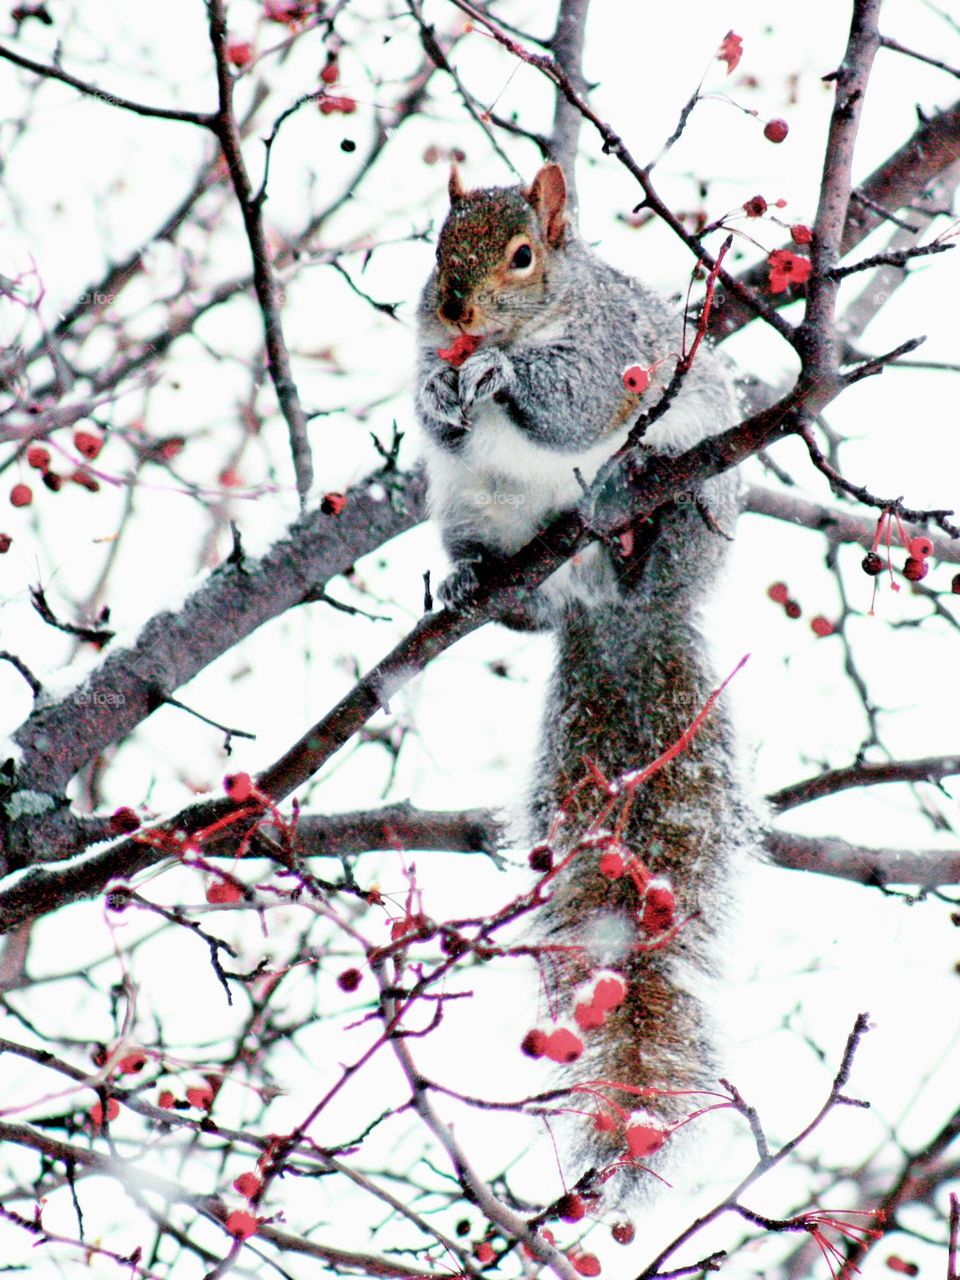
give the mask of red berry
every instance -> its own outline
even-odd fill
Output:
[[[128,1054],[121,1058],[118,1064],[119,1071],[123,1074],[134,1074],[143,1069],[147,1062],[147,1057],[142,1051],[136,1051]]]
[[[618,852],[608,851],[601,856],[598,866],[601,874],[611,879],[619,878],[624,874],[626,867],[624,860]]]
[[[484,1241],[479,1243],[475,1246],[474,1253],[478,1261],[482,1264],[486,1264],[495,1260],[496,1255],[494,1250],[489,1242]]]
[[[73,440],[75,448],[88,460],[95,460],[103,448],[103,439],[99,436],[83,430],[78,430],[74,433]]]
[[[763,131],[764,137],[769,141],[775,143],[781,143],[788,136],[789,128],[787,122],[780,118],[776,118],[767,122]]]
[[[598,1028],[604,1024],[604,1010],[593,1004],[581,1003],[574,1006],[574,1019],[581,1031],[587,1031]]]
[[[917,558],[911,555],[906,561],[903,570],[904,576],[910,581],[916,582],[921,580],[927,575],[929,567],[926,560]]]
[[[25,484],[19,483],[13,486],[10,495],[10,502],[15,507],[22,507],[30,505],[33,499],[32,490]]]
[[[649,1156],[660,1150],[668,1136],[667,1132],[652,1126],[641,1124],[635,1124],[627,1127],[626,1134],[628,1150],[632,1156],[639,1157]]]
[[[800,245],[804,245],[812,243],[813,235],[811,228],[803,224],[794,224],[791,228],[791,235],[794,242]]]
[[[594,990],[593,1001],[594,1007],[604,1011],[612,1010],[622,1004],[626,995],[626,983],[621,977],[606,977],[599,980]]]
[[[615,1242],[622,1245],[629,1245],[635,1239],[635,1229],[632,1223],[628,1221],[615,1223],[611,1229],[611,1235]]]
[[[10,535],[4,533],[0,533],[0,554],[6,554],[10,549],[13,540]]]
[[[100,488],[99,481],[94,477],[86,469],[76,469],[69,477],[70,480],[91,492],[98,492]],[[52,472],[46,472],[43,479],[46,481],[48,477],[52,477]]]
[[[624,385],[631,393],[639,395],[646,391],[650,382],[650,374],[648,370],[638,365],[634,365],[625,369],[622,376]]]
[[[213,905],[237,903],[244,894],[239,886],[230,881],[216,880],[208,886],[205,896],[208,903]]]
[[[583,1049],[582,1041],[572,1032],[564,1028],[559,1028],[546,1037],[542,1053],[551,1060],[560,1064],[570,1064],[581,1056]]]
[[[140,819],[133,809],[128,807],[123,807],[116,810],[109,819],[109,826],[112,833],[119,834],[125,834],[138,829],[141,824]]]
[[[580,1196],[574,1193],[567,1193],[559,1198],[556,1207],[557,1216],[562,1220],[571,1224],[582,1220],[586,1212],[584,1203]]]
[[[810,620],[810,626],[815,635],[822,638],[833,634],[835,629],[834,624],[822,615],[817,615]]]
[[[241,772],[234,775],[227,775],[224,779],[224,789],[227,795],[235,801],[241,803],[249,799],[253,788],[253,784],[249,774],[245,772]]]
[[[225,1220],[225,1225],[227,1232],[239,1240],[246,1240],[257,1232],[259,1224],[257,1218],[245,1210],[237,1210],[230,1213]]]
[[[338,516],[343,509],[346,503],[346,498],[344,494],[337,492],[330,492],[325,494],[321,502],[321,509],[324,514],[329,515]]]
[[[341,972],[336,980],[341,990],[347,993],[353,992],[360,986],[362,979],[362,974],[357,968],[350,968]]]
[[[339,75],[339,68],[336,58],[331,58],[322,69],[320,73],[320,80],[327,84],[333,84],[337,82]]]
[[[252,45],[248,42],[235,41],[227,44],[226,51],[227,60],[236,68],[243,69],[252,63],[254,54]]]
[[[546,1035],[540,1030],[533,1029],[526,1034],[520,1044],[521,1051],[527,1056],[534,1059],[538,1059],[544,1056],[547,1039]]]
[[[247,1171],[241,1174],[234,1180],[233,1185],[235,1190],[249,1200],[254,1199],[262,1189],[262,1182],[255,1173]]]
[[[443,360],[449,363],[455,368],[459,368],[473,353],[482,342],[482,337],[462,332],[452,343],[450,347],[445,349],[437,349],[436,354]]]
[[[673,925],[675,912],[675,896],[669,884],[661,880],[651,881],[644,897],[642,919],[643,927],[650,933],[662,933]]]
[[[104,1111],[101,1103],[98,1101],[89,1110],[89,1118],[93,1127],[97,1130],[101,1129],[104,1119]],[[107,1099],[106,1114],[107,1121],[113,1121],[119,1114],[119,1105],[116,1099],[111,1097]]]
[[[768,205],[766,199],[761,195],[756,195],[742,205],[743,208],[748,217],[756,218],[761,216],[767,211]]]
[[[908,552],[909,556],[920,560],[924,560],[931,556],[934,550],[934,546],[932,541],[927,537],[922,535],[910,539],[908,546]]]
[[[580,1276],[595,1277],[601,1275],[601,1266],[599,1261],[595,1255],[585,1253],[574,1256],[570,1259],[574,1268]]]
[[[214,1100],[214,1092],[212,1088],[208,1083],[202,1086],[195,1086],[191,1087],[186,1090],[186,1097],[190,1105],[200,1110],[207,1110],[211,1107]]]
[[[352,114],[356,111],[356,101],[350,97],[333,95],[324,95],[319,101],[319,109],[322,114],[327,115],[335,113],[339,113],[347,115]]]
[[[158,1094],[157,1104],[160,1109],[171,1109],[174,1104],[174,1094],[169,1090],[163,1090]]]
[[[884,561],[876,552],[871,551],[866,554],[861,562],[861,567],[865,573],[871,576],[877,576],[884,570]]]
[[[914,1277],[919,1274],[919,1266],[915,1263],[906,1261],[896,1255],[891,1255],[886,1260],[886,1264],[887,1268],[896,1273],[908,1276]]]
[[[540,845],[534,847],[528,856],[528,863],[531,869],[539,873],[545,873],[551,870],[553,865],[553,854],[549,847],[545,845]]]
[[[64,477],[60,474],[51,470],[47,470],[42,473],[41,479],[44,485],[52,492],[59,492],[62,487]]]
[[[784,606],[786,615],[790,618],[795,620],[801,616],[802,612],[801,606],[797,602],[789,599]]]
[[[156,443],[155,450],[157,456],[166,461],[171,460],[179,454],[185,446],[186,442],[183,437],[170,437]]]
[[[29,447],[26,452],[26,459],[29,466],[42,471],[49,467],[51,458],[50,451],[45,447],[38,444],[34,444]]]
[[[767,593],[768,597],[773,601],[779,604],[786,604],[789,598],[789,593],[787,585],[782,582],[775,582],[768,588]]]

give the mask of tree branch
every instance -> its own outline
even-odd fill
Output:
[[[131,100],[102,89],[68,73],[57,67],[40,63],[0,44],[0,57],[43,78],[68,85],[84,95],[144,117],[186,123],[210,129],[215,127],[216,114],[170,108],[156,107]]]

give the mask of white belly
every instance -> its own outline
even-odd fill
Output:
[[[553,514],[576,505],[583,493],[573,471],[577,467],[585,483],[590,484],[602,464],[615,452],[627,435],[627,425],[585,451],[562,452],[540,446],[518,429],[501,407],[489,401],[478,409],[463,445],[454,454],[427,440],[425,454],[430,482],[431,513],[447,531],[476,537],[486,545],[510,555],[528,542]]]

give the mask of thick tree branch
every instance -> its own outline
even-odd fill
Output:
[[[146,623],[133,646],[112,652],[79,688],[55,702],[39,705],[13,736],[21,753],[17,766],[18,787],[49,796],[53,805],[58,805],[69,781],[85,763],[125,736],[163,703],[163,699],[260,626],[309,598],[316,588],[423,517],[424,485],[421,477],[408,479],[396,502],[384,498],[381,478],[375,477],[365,485],[349,492],[347,504],[339,517],[328,516],[318,509],[308,513],[260,561],[224,565],[206,580],[176,612],[163,611]],[[6,833],[7,869],[76,851],[67,831],[39,823],[36,816]]]
[[[953,886],[960,884],[960,850],[909,850],[857,846],[836,838],[803,836],[788,832],[772,831],[765,836],[764,851],[774,864],[785,869],[814,872],[868,886],[898,884],[924,887]]]

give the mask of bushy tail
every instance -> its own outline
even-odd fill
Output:
[[[716,969],[720,925],[731,899],[731,881],[742,850],[755,842],[756,821],[739,780],[733,729],[722,699],[714,700],[692,733],[690,727],[719,684],[698,616],[726,552],[723,540],[690,504],[663,513],[656,526],[640,529],[634,557],[618,567],[622,586],[618,598],[568,604],[558,628],[558,657],[548,698],[533,810],[535,836],[549,847],[553,861],[540,933],[545,984],[557,1026],[570,1034],[534,1044],[546,1056],[569,1061],[563,1078],[577,1082],[570,1108],[588,1113],[577,1120],[584,1151],[596,1168],[629,1170],[629,1182],[671,1142],[676,1125],[709,1100],[694,1091],[717,1089],[714,1038],[699,990]],[[713,482],[712,507],[733,518],[733,481]],[[665,754],[669,757],[646,777],[641,771]]]

